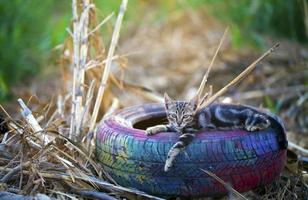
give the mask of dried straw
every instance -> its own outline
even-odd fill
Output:
[[[93,132],[94,129],[96,124],[98,113],[103,97],[107,82],[109,75],[112,62],[112,59],[116,45],[117,45],[123,18],[125,13],[127,4],[127,0],[122,0],[119,13],[116,22],[112,37],[111,42],[108,53],[107,58],[106,64],[104,69],[103,76],[102,76],[98,92],[93,111],[92,116],[90,123],[90,126],[89,133]]]
[[[74,51],[73,58],[73,78],[72,97],[71,117],[70,127],[69,138],[72,139],[75,131],[76,111],[77,107],[76,102],[77,104],[77,99],[76,92],[77,86],[76,86],[78,78],[79,62],[79,51],[80,41],[78,31],[78,15],[77,0],[72,0],[72,4],[73,22],[73,53]]]
[[[234,194],[238,197],[239,197],[239,199],[245,200],[249,200],[240,193],[234,189],[228,184],[216,175],[213,173],[207,170],[201,169],[200,170],[204,172],[216,180],[221,184],[230,192]]]
[[[26,106],[22,99],[18,99],[18,101],[22,109],[22,115],[27,122],[30,126],[34,132],[35,133],[37,133],[37,135],[44,143],[44,145],[47,145],[50,141],[51,143],[52,139],[49,135],[45,134],[42,137],[43,130],[36,119],[35,118],[32,114],[31,110]]]
[[[84,109],[83,104],[84,89],[85,81],[85,73],[87,60],[88,48],[88,35],[89,13],[89,9],[94,6],[89,3],[89,0],[83,0],[83,11],[80,17],[79,25],[78,30],[73,30],[75,31],[73,32],[78,31],[80,35],[79,37],[80,41],[77,41],[80,43],[78,51],[80,51],[79,54],[79,68],[77,74],[77,81],[76,106],[76,113],[75,117],[76,123],[74,129],[75,133],[75,138],[78,138],[80,134],[80,129],[82,122],[82,114]]]
[[[265,58],[270,54],[277,48],[278,48],[279,44],[278,43],[273,46],[266,52],[256,60],[250,65],[241,73],[224,87],[217,92],[204,103],[201,107],[205,107],[211,104],[212,103],[219,97],[228,91],[231,87],[236,85],[238,83],[243,79],[248,76],[257,65],[257,64]]]
[[[224,32],[222,38],[221,38],[218,46],[214,55],[208,68],[206,72],[198,89],[197,94],[199,98],[200,99],[204,89],[206,83],[210,72],[214,62],[223,43],[228,32],[229,28],[227,27]]]

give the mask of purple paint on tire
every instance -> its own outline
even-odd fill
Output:
[[[176,196],[194,197],[203,196],[217,196],[226,194],[227,190],[218,182],[200,170],[201,169],[209,170],[227,182],[231,184],[233,188],[241,192],[247,191],[262,185],[268,184],[278,177],[282,170],[286,159],[286,152],[287,142],[284,128],[280,118],[270,113],[251,108],[268,115],[271,121],[271,127],[265,130],[254,132],[248,132],[244,130],[214,131],[200,131],[192,143],[176,159],[173,168],[168,172],[164,172],[163,169],[167,154],[172,145],[177,141],[178,137],[177,133],[162,133],[152,136],[147,136],[144,130],[133,128],[136,123],[142,124],[146,120],[161,118],[165,115],[163,104],[146,104],[141,106],[136,106],[123,109],[116,112],[100,124],[96,142],[97,148],[97,157],[105,169],[116,182],[122,186],[135,188],[154,195],[167,197]],[[234,105],[230,104],[230,108]]]

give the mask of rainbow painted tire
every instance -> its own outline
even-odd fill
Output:
[[[192,143],[176,159],[174,165],[169,172],[164,172],[163,169],[167,154],[172,145],[176,142],[178,137],[176,133],[161,133],[154,136],[147,136],[142,128],[154,125],[160,123],[165,115],[163,104],[145,104],[145,105],[126,108],[116,112],[101,123],[98,131],[96,143],[97,147],[97,157],[103,166],[106,172],[120,185],[133,188],[158,196],[166,197],[179,196],[189,197],[208,196],[219,196],[227,193],[227,190],[217,181],[199,169],[205,169],[212,172],[225,181],[231,184],[233,188],[241,192],[247,191],[269,183],[279,176],[283,168],[286,158],[286,153],[287,141],[283,125],[280,119],[276,115],[255,109],[257,111],[268,115],[272,125],[268,129],[256,132],[249,132],[242,130],[218,131],[200,131]],[[230,107],[235,106],[230,104]]]

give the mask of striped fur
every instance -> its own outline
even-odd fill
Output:
[[[168,154],[167,158],[165,162],[164,171],[169,171],[173,164],[173,162],[178,154],[187,146],[192,142],[195,136],[195,134],[191,133],[184,133],[179,137],[179,141],[175,143],[169,151]]]
[[[153,135],[160,132],[171,131],[176,132],[180,134],[179,140],[175,143],[169,151],[167,157],[165,164],[164,171],[169,171],[172,166],[177,155],[187,147],[194,139],[196,131],[202,129],[244,129],[248,131],[253,131],[265,129],[270,126],[270,121],[265,116],[258,112],[248,108],[244,108],[240,106],[231,108],[226,105],[213,105],[209,108],[204,108],[200,110],[197,110],[198,106],[198,96],[187,102],[183,101],[174,101],[165,93],[165,105],[166,113],[169,124],[167,125],[159,125],[147,128],[146,133],[149,135]]]

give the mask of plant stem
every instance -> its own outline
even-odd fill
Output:
[[[89,132],[91,132],[94,130],[96,123],[98,113],[103,97],[107,82],[109,75],[112,62],[112,59],[116,45],[117,45],[123,18],[124,14],[126,10],[127,2],[129,0],[122,0],[119,13],[117,19],[113,33],[107,57],[107,59],[102,78],[100,84],[95,104],[90,123],[90,127]]]
[[[253,69],[257,66],[257,64],[271,53],[280,45],[278,43],[273,46],[266,52],[256,60],[250,65],[241,73],[224,87],[217,92],[205,102],[202,106],[203,107],[205,107],[211,104],[212,103],[219,97],[228,91],[230,88],[238,83],[243,79],[249,74],[251,73]]]

